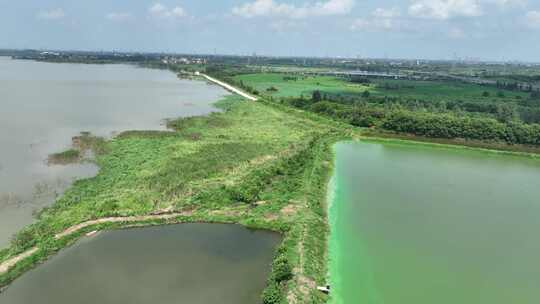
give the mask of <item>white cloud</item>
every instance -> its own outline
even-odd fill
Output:
[[[395,7],[390,9],[378,8],[374,11],[373,10],[372,15],[373,17],[384,18],[390,18],[399,17],[401,14],[399,8]]]
[[[528,26],[532,28],[539,29],[540,29],[540,11],[529,11],[526,15],[526,21]]]
[[[355,31],[366,31],[373,32],[390,31],[396,29],[396,25],[397,26],[393,20],[389,18],[375,19],[360,19],[353,20],[353,22],[350,28]]]
[[[374,32],[389,31],[396,30],[400,28],[401,20],[396,20],[401,14],[400,10],[395,7],[390,9],[378,8],[373,11],[370,18],[359,18],[353,21],[350,27],[351,30],[358,31],[367,31]]]
[[[187,15],[187,14],[183,8],[178,6],[174,8],[173,8],[171,12],[171,16],[176,17],[183,17]]]
[[[326,2],[319,2],[313,7],[314,13],[323,14],[333,15],[346,14],[350,12],[354,6],[355,3],[354,0],[330,0]]]
[[[478,0],[413,0],[413,2],[409,7],[409,14],[415,17],[423,18],[444,20],[456,17],[474,17],[482,15],[482,10]]]
[[[319,2],[314,4],[298,6],[292,4],[278,3],[273,0],[257,0],[234,8],[233,7],[232,14],[246,18],[263,17],[270,16],[292,18],[298,19],[316,16],[322,16],[341,15],[349,13],[354,6],[356,0],[330,0]]]
[[[134,16],[130,13],[124,12],[120,12],[116,13],[114,12],[106,15],[106,18],[109,20],[113,21],[120,22],[132,19],[133,17]]]
[[[178,6],[174,7],[175,8],[170,9],[160,3],[155,3],[155,4],[151,6],[148,10],[151,16],[159,18],[180,18],[188,16],[186,12],[182,7]]]
[[[39,12],[37,16],[39,19],[52,20],[56,20],[64,18],[66,15],[63,9],[59,8],[55,9],[42,11]]]
[[[527,5],[527,0],[480,0],[484,3],[489,4],[494,4],[504,8],[505,7],[509,7],[514,6],[523,7]]]

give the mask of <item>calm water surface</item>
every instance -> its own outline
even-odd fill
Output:
[[[83,131],[89,131],[96,135],[110,136],[117,132],[128,130],[150,130],[163,129],[163,119],[208,113],[214,110],[211,104],[227,93],[219,87],[210,86],[203,82],[180,80],[172,73],[166,71],[146,69],[125,65],[100,65],[56,64],[14,60],[0,56],[0,248],[5,247],[12,234],[32,222],[32,213],[53,202],[56,196],[68,187],[75,178],[88,177],[96,174],[97,168],[91,164],[62,166],[47,166],[46,161],[49,154],[62,151],[70,147],[72,137]]]
[[[91,239],[84,239],[72,247],[64,250],[43,265],[24,275],[13,283],[0,297],[0,304],[27,304],[31,303],[50,304],[139,304],[168,304],[172,303],[201,304],[253,304],[260,303],[260,298],[269,272],[274,250],[281,238],[277,233],[249,230],[240,226],[215,224],[183,224],[177,225],[117,231],[104,232]]]
[[[333,183],[334,189],[330,217],[332,232],[330,245],[333,303],[388,304],[506,304],[510,303],[531,304],[540,303],[540,236],[540,161],[519,157],[490,154],[484,152],[426,147],[415,145],[364,143],[341,143],[336,146],[336,169]]]

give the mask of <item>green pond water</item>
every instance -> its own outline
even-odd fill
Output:
[[[173,303],[200,304],[251,304],[260,303],[261,295],[266,283],[275,249],[282,237],[278,234],[266,231],[251,230],[235,225],[211,224],[182,224],[176,225],[104,232],[94,237],[81,240],[75,245],[62,251],[44,264],[25,274],[0,294],[0,304],[169,304]]]
[[[335,146],[336,158],[335,174],[332,183],[330,214],[331,229],[330,248],[330,279],[332,286],[332,304],[362,304],[384,303],[389,304],[535,304],[540,302],[540,160],[461,149],[451,149],[409,144],[357,142],[344,142]]]

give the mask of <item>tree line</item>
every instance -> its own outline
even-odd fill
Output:
[[[418,111],[413,111],[399,105],[388,107],[364,103],[359,103],[351,105],[338,103],[322,99],[319,93],[314,93],[312,98],[283,98],[279,102],[298,108],[328,116],[349,123],[354,126],[375,128],[427,137],[453,139],[459,138],[484,141],[503,142],[510,144],[540,145],[540,124],[527,124],[517,121],[501,122],[494,118],[457,115],[451,112],[443,113],[437,113]]]
[[[309,97],[298,97],[282,98],[278,100],[270,99],[290,106],[324,115],[359,127],[378,128],[385,130],[434,138],[457,139],[456,138],[536,146],[540,146],[540,124],[534,123],[525,123],[516,118],[517,109],[514,104],[476,104],[464,102],[434,102],[385,97],[371,97],[367,94],[361,98],[346,96],[338,96],[321,92],[317,90]],[[234,79],[231,74],[221,72],[214,75],[255,95],[262,94],[252,87]],[[464,107],[468,107],[494,114],[490,116],[474,115],[464,115],[460,112]],[[540,121],[540,107],[537,112],[527,111],[533,116],[531,120]],[[451,110],[454,106],[459,109]]]

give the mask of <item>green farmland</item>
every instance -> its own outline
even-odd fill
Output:
[[[396,97],[406,99],[418,99],[432,101],[451,101],[455,100],[489,102],[514,101],[518,98],[526,98],[528,93],[520,92],[503,91],[504,97],[498,96],[500,91],[496,88],[455,82],[417,81],[386,79],[370,79],[371,83],[353,83],[344,78],[328,76],[301,76],[297,74],[268,73],[248,74],[235,76],[234,79],[254,88],[261,93],[276,97],[298,97],[302,95],[309,97],[313,91],[319,90],[323,93],[346,96],[355,96],[360,97],[364,91],[369,91],[371,96],[380,97]],[[273,92],[272,87],[278,90]]]

